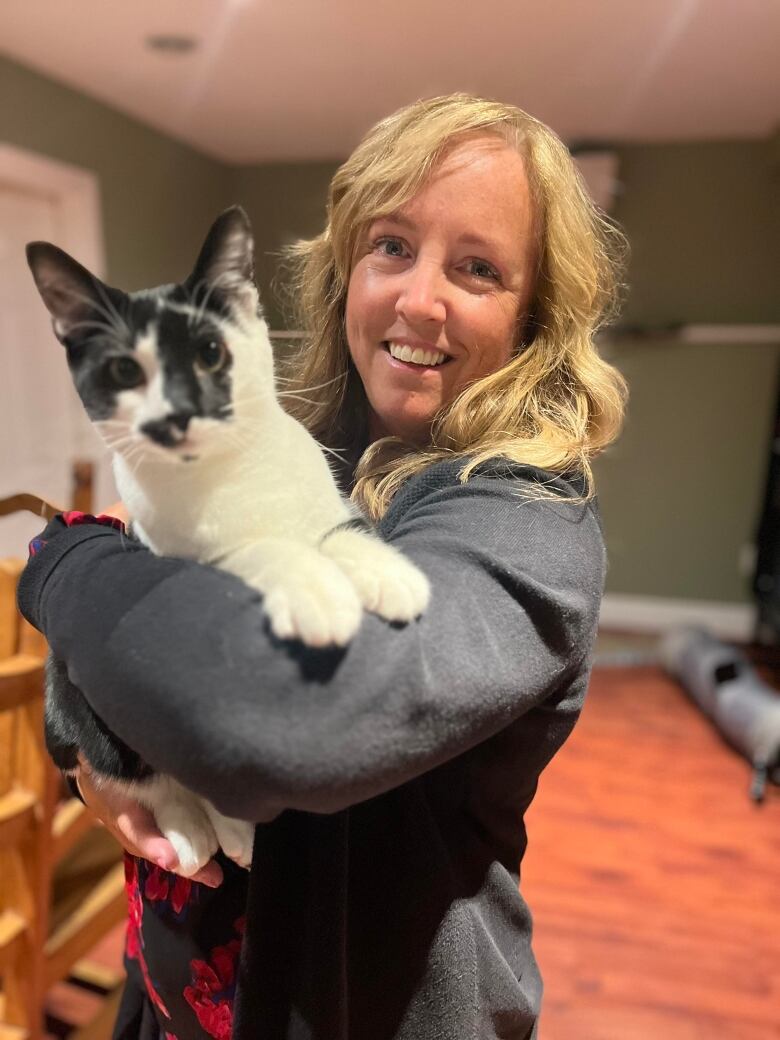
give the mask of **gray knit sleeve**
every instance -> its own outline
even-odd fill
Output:
[[[385,520],[384,535],[427,574],[433,591],[430,606],[418,621],[400,628],[367,614],[353,642],[343,650],[314,650],[277,642],[269,632],[258,595],[228,574],[190,563],[176,567],[145,552],[108,552],[105,539],[79,543],[101,547],[90,565],[76,561],[77,544],[47,579],[41,618],[77,614],[80,609],[114,619],[99,642],[79,634],[79,626],[51,624],[54,648],[105,723],[155,768],[174,775],[229,814],[260,822],[287,808],[328,813],[369,798],[429,770],[487,738],[582,677],[594,635],[604,573],[603,541],[594,505],[568,500],[539,499],[537,481],[515,475],[478,474],[464,485],[434,473],[404,489]],[[140,589],[133,602],[122,601],[123,588]],[[80,568],[80,582],[63,563]]]

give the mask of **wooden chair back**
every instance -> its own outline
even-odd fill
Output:
[[[123,869],[120,850],[77,799],[63,796],[61,778],[45,751],[43,736],[45,638],[23,619],[16,608],[16,585],[24,563],[20,560],[0,560],[0,1040],[41,1040],[46,990],[70,974],[92,975],[83,958],[96,943],[126,915]],[[24,507],[47,519],[60,510],[34,496],[21,495],[0,501],[0,516]],[[91,512],[91,479],[88,471],[78,466],[74,472],[74,507]],[[98,839],[99,853],[82,854],[90,839]],[[88,870],[81,870],[79,856],[89,862]],[[62,900],[53,899],[54,891],[64,892]],[[79,891],[80,874],[87,890]]]
[[[0,1023],[36,1040],[40,1033],[39,1013],[43,1002],[45,965],[42,954],[48,932],[49,896],[52,864],[50,850],[57,782],[42,744],[44,639],[19,616],[15,604],[16,584],[23,562],[2,560],[0,564],[0,976],[3,1002]]]

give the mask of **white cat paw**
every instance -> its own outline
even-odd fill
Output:
[[[157,824],[161,832],[171,843],[178,857],[179,865],[177,872],[186,877],[191,877],[207,864],[218,849],[217,837],[211,823],[197,804],[174,803],[165,807],[165,811],[157,813]]]
[[[223,561],[222,566],[262,593],[264,610],[268,617],[273,633],[281,639],[297,639],[312,647],[347,644],[360,626],[362,611],[361,602],[353,586],[335,563],[313,547],[280,539],[265,539],[260,542],[246,546]]]
[[[318,573],[292,574],[276,582],[265,594],[264,607],[275,635],[281,639],[298,639],[311,647],[340,646],[346,645],[359,629],[362,613],[361,602],[355,590],[338,568],[323,558]]]
[[[251,867],[255,828],[253,824],[244,821],[221,816],[218,819],[212,816],[212,823],[214,827],[219,845],[226,856],[240,866],[247,869]]]
[[[409,622],[424,612],[430,599],[430,587],[427,579],[419,569],[394,548],[375,537],[355,532],[344,532],[327,539],[323,548],[348,577],[359,597],[364,608],[390,621]]]

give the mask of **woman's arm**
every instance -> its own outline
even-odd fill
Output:
[[[424,488],[387,537],[426,573],[432,585],[432,602],[422,619],[399,630],[369,614],[346,650],[321,651],[276,642],[267,629],[259,596],[230,575],[188,561],[159,558],[109,529],[89,527],[61,532],[31,562],[20,583],[20,604],[26,616],[45,632],[54,651],[105,722],[156,769],[173,774],[232,816],[266,821],[288,807],[326,813],[373,796],[414,777],[483,740],[578,677],[595,629],[603,575],[603,547],[598,523],[590,506],[529,499],[524,482],[478,475],[467,484]]]

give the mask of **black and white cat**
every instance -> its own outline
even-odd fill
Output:
[[[345,645],[357,631],[364,608],[393,621],[410,622],[426,608],[429,592],[426,578],[396,550],[381,541],[339,491],[322,449],[303,427],[283,410],[276,393],[271,345],[254,283],[252,231],[244,211],[234,206],[213,224],[190,277],[184,283],[128,294],[107,286],[55,245],[31,242],[26,253],[38,289],[52,317],[55,334],[65,347],[75,385],[87,413],[111,450],[117,487],[132,519],[132,533],[157,554],[192,558],[231,571],[263,594],[263,605],[275,636],[316,646]],[[80,751],[105,783],[118,783],[150,808],[177,852],[183,873],[194,874],[219,848],[244,867],[251,861],[253,826],[228,818],[172,778],[155,773],[101,723],[60,662],[49,661],[45,730],[49,752],[62,770],[75,770]]]

